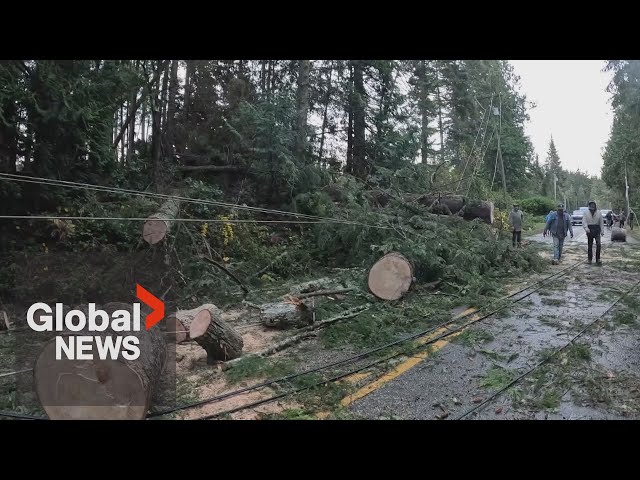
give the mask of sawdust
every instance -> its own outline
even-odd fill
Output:
[[[230,410],[262,400],[267,399],[275,395],[274,391],[267,387],[254,391],[250,391],[212,403],[203,405],[186,411],[179,418],[189,420],[202,418],[202,417]],[[299,408],[300,406],[294,402],[284,401],[276,401],[253,408],[239,411],[230,415],[233,420],[259,420],[261,415],[278,413],[288,408]],[[209,380],[207,384],[203,385],[198,388],[198,398],[205,399],[221,395],[228,392],[235,391],[250,385],[254,385],[264,381],[264,379],[255,380],[251,384],[243,383],[239,385],[229,386],[222,377]]]
[[[243,383],[239,385],[228,385],[225,380],[220,366],[207,365],[207,354],[201,346],[194,342],[186,342],[176,345],[176,356],[177,362],[176,373],[195,385],[199,385],[196,394],[198,399],[205,399],[214,397],[252,385],[260,383],[265,379],[254,379],[250,383]],[[282,332],[266,328],[262,324],[253,325],[257,320],[255,315],[248,315],[245,309],[225,311],[223,319],[235,328],[242,336],[244,342],[243,355],[264,349],[276,342]],[[266,387],[255,391],[249,391],[245,393],[185,411],[179,416],[183,419],[195,419],[229,410],[272,397],[276,394],[272,389]],[[278,413],[288,408],[300,408],[297,403],[283,399],[231,414],[231,419],[246,420],[259,420],[261,415]]]
[[[242,330],[241,333],[244,343],[243,354],[258,351],[268,347],[276,342],[276,337],[280,336],[279,332],[267,329],[260,325],[253,327],[253,326]]]

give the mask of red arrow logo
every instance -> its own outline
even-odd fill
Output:
[[[164,316],[164,302],[156,297],[140,285],[136,283],[136,294],[138,298],[148,306],[152,308],[152,312],[148,314],[145,320],[146,328],[148,330],[160,321]]]

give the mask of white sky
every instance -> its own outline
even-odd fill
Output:
[[[563,168],[573,171],[578,169],[591,175],[600,176],[602,161],[602,153],[608,139],[613,115],[606,89],[611,75],[602,71],[606,61],[590,60],[509,60],[520,79],[521,90],[537,107],[529,110],[530,118],[526,130],[542,164],[546,158],[549,142],[552,134]]]

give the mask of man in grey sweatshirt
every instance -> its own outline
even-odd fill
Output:
[[[518,204],[514,204],[513,209],[510,213],[509,218],[509,223],[511,227],[512,233],[512,237],[513,247],[516,247],[516,241],[518,247],[521,247],[521,234],[524,217],[523,213],[520,209]]]

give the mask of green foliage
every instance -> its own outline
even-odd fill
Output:
[[[557,203],[551,198],[539,196],[534,197],[526,198],[519,201],[521,209],[527,213],[534,215],[546,215],[551,210],[555,210]]]

